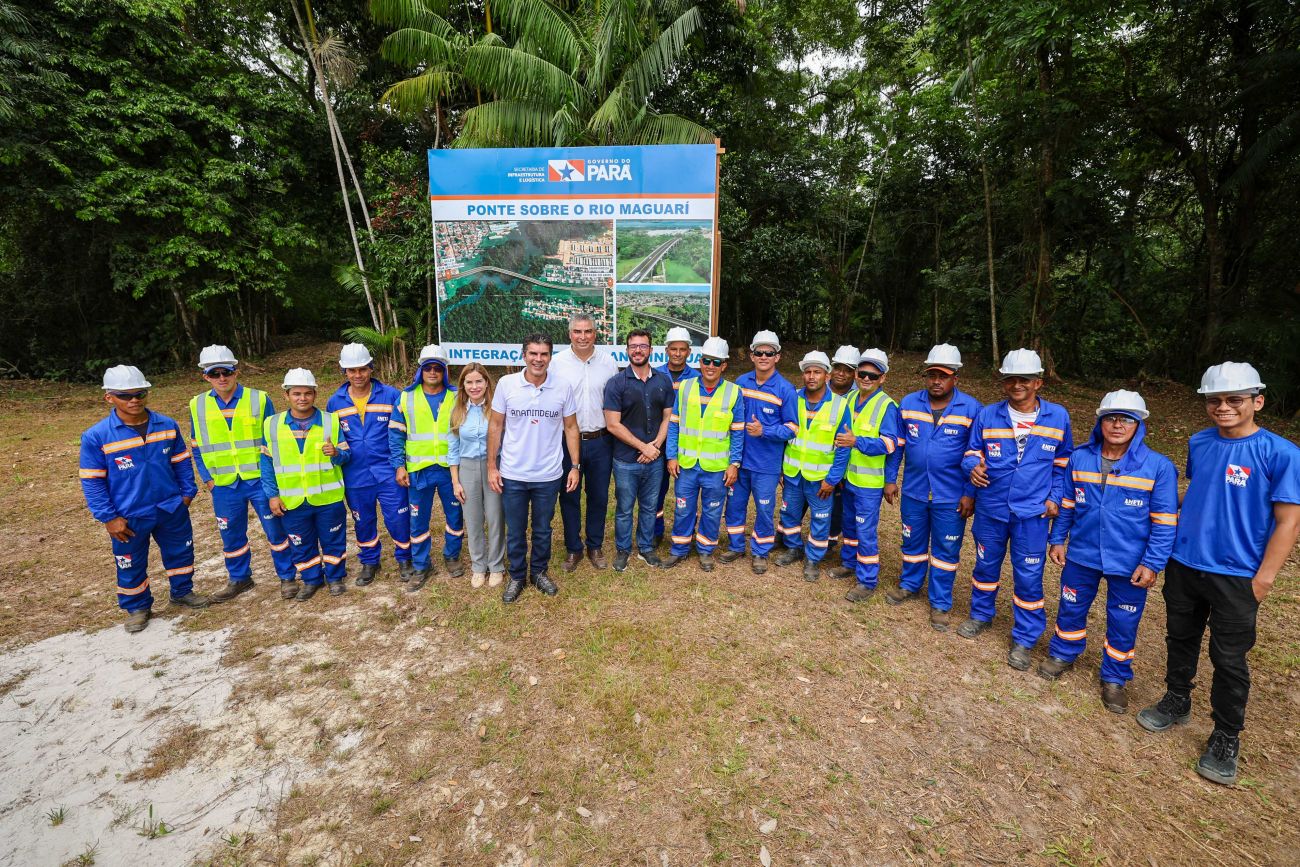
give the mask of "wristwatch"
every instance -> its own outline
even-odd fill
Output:
[[[575,470],[579,470],[581,469],[581,465],[580,463],[576,463],[572,465],[571,469]]]

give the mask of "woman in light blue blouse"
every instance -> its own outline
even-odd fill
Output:
[[[503,583],[505,567],[505,528],[500,494],[492,490],[488,484],[486,456],[488,413],[492,398],[493,382],[486,369],[479,363],[469,363],[463,367],[459,377],[457,394],[450,421],[452,434],[449,446],[450,468],[455,496],[463,505],[466,536],[472,567],[471,586],[478,589],[485,584],[494,588]]]

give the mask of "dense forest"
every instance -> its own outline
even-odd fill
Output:
[[[1271,408],[1293,414],[1300,405],[1300,282],[1295,253],[1300,220],[1300,20],[1287,0],[985,3],[966,0],[896,3],[795,0],[368,0],[0,0],[0,368],[5,376],[87,378],[122,360],[153,368],[191,363],[197,347],[216,340],[255,356],[289,335],[365,335],[378,349],[425,341],[431,332],[433,258],[424,155],[427,148],[722,141],[720,333],[734,340],[765,326],[791,341],[917,349],[943,339],[984,360],[1021,344],[1039,348],[1056,376],[1197,379],[1205,364],[1228,358],[1254,361],[1268,383]]]

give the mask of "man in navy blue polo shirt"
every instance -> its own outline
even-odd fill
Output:
[[[1300,536],[1300,448],[1288,440],[1259,427],[1255,419],[1264,402],[1259,374],[1250,364],[1229,362],[1207,369],[1198,392],[1204,395],[1207,414],[1216,427],[1199,431],[1190,438],[1186,474],[1190,483],[1183,497],[1172,556],[1168,563],[1163,591],[1167,621],[1167,691],[1160,701],[1138,713],[1138,724],[1157,733],[1191,720],[1191,697],[1204,631],[1209,624],[1209,654],[1214,668],[1210,696],[1214,728],[1196,768],[1203,777],[1220,784],[1234,785],[1250,682],[1247,654],[1256,642],[1256,613]]]
[[[639,559],[651,566],[658,566],[660,562],[654,550],[654,529],[657,497],[664,472],[663,450],[674,400],[674,388],[670,377],[650,368],[651,336],[647,330],[638,329],[629,332],[626,348],[629,365],[605,383],[603,405],[606,428],[614,438],[613,467],[616,500],[615,527],[616,552],[613,569],[624,572],[631,555],[633,536],[633,506],[637,505],[636,541]]]

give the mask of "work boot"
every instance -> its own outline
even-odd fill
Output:
[[[601,549],[597,548],[589,548],[587,551],[587,556],[593,567],[599,570],[605,570],[609,568],[608,563]]]
[[[613,563],[613,569],[617,572],[622,572],[626,570],[628,562],[631,556],[630,551],[621,551],[617,551]]]
[[[575,571],[581,560],[582,556],[582,551],[577,552],[568,552],[563,563],[563,569],[567,572],[571,572]]]
[[[1007,662],[1009,666],[1019,671],[1026,671],[1030,668],[1031,662],[1031,648],[1021,644],[1013,642],[1008,653]]]
[[[474,589],[479,589],[483,587],[487,580],[487,574],[483,572],[474,571],[471,576],[471,587]]]
[[[669,556],[660,560],[659,564],[660,568],[667,569],[673,568],[686,559],[686,555],[682,554],[670,554]]]
[[[847,601],[854,603],[867,602],[874,594],[876,588],[860,583],[856,583],[855,586],[848,591],[845,597]]]
[[[294,599],[298,591],[298,584],[296,580],[282,580],[280,583],[280,592],[282,600]]]
[[[488,575],[488,587],[493,588],[501,586],[504,580],[504,573],[500,572],[490,572]]]
[[[662,565],[662,561],[655,550],[639,551],[636,557],[640,560],[650,566],[657,567]]]
[[[508,604],[514,603],[522,593],[526,586],[526,582],[522,579],[517,579],[512,577],[507,584],[503,592],[502,599],[503,603]]]
[[[298,601],[306,601],[312,598],[322,585],[320,584],[309,584],[304,582],[294,598]]]
[[[192,592],[180,597],[170,596],[170,604],[178,606],[193,609],[205,609],[209,607],[210,601],[208,597]]]
[[[957,634],[964,638],[973,639],[991,627],[991,621],[984,621],[973,618],[968,618],[957,627]]]
[[[1204,752],[1197,763],[1197,772],[1203,777],[1212,782],[1224,785],[1234,785],[1237,781],[1237,768],[1240,745],[1240,738],[1216,728],[1209,738]]]
[[[412,560],[399,561],[399,578],[401,582],[405,583],[410,581],[413,577],[415,573],[415,569]]]
[[[838,580],[842,580],[854,577],[856,573],[854,570],[845,566],[841,564],[830,569],[827,574],[831,579]]]
[[[1073,661],[1068,661],[1055,656],[1050,655],[1040,663],[1037,672],[1040,676],[1048,680],[1055,680],[1073,667]]]
[[[800,548],[790,548],[786,547],[774,559],[775,564],[779,566],[787,566],[796,562],[804,557],[804,551]]]
[[[1105,708],[1112,713],[1121,714],[1127,713],[1128,699],[1125,683],[1101,682],[1101,699]]]
[[[461,577],[464,573],[464,569],[460,557],[453,558],[444,558],[444,565],[450,578],[455,578]]]
[[[1189,723],[1191,715],[1191,696],[1182,696],[1168,691],[1156,704],[1143,709],[1137,715],[1137,723],[1148,731],[1155,733],[1163,732],[1174,726]]]
[[[340,580],[335,582],[329,582],[328,587],[330,596],[335,596],[343,595],[346,591],[346,587],[344,581]]]
[[[210,596],[210,600],[211,604],[219,604],[233,599],[240,594],[252,589],[255,585],[251,577],[238,581],[228,581],[226,585]]]
[[[948,612],[935,607],[930,607],[930,624],[933,629],[940,632],[947,632],[949,624],[949,616]]]
[[[920,594],[919,591],[910,591],[903,589],[901,585],[888,590],[885,595],[887,604],[896,606],[913,599],[919,598]]]
[[[547,596],[555,596],[558,592],[558,587],[547,574],[544,572],[532,577],[532,582],[535,588]]]
[[[706,572],[713,572],[715,568],[715,563],[712,554],[701,553],[698,558],[698,565],[701,571]]]
[[[751,558],[751,569],[754,574],[759,575],[765,574],[767,570],[767,557],[755,556]]]
[[[355,586],[360,587],[365,587],[373,583],[380,570],[379,564],[361,564],[360,572],[355,582]]]
[[[818,581],[820,576],[820,564],[806,559],[803,566],[803,579],[810,583]]]
[[[129,613],[124,625],[125,630],[129,633],[137,633],[145,629],[151,617],[151,609],[141,609],[136,611]]]
[[[416,571],[406,588],[408,593],[415,593],[422,589],[430,579],[434,570],[432,563],[431,563],[423,569]]]
[[[734,562],[742,558],[745,553],[743,549],[739,550],[729,548],[718,556],[718,560],[725,564]]]

